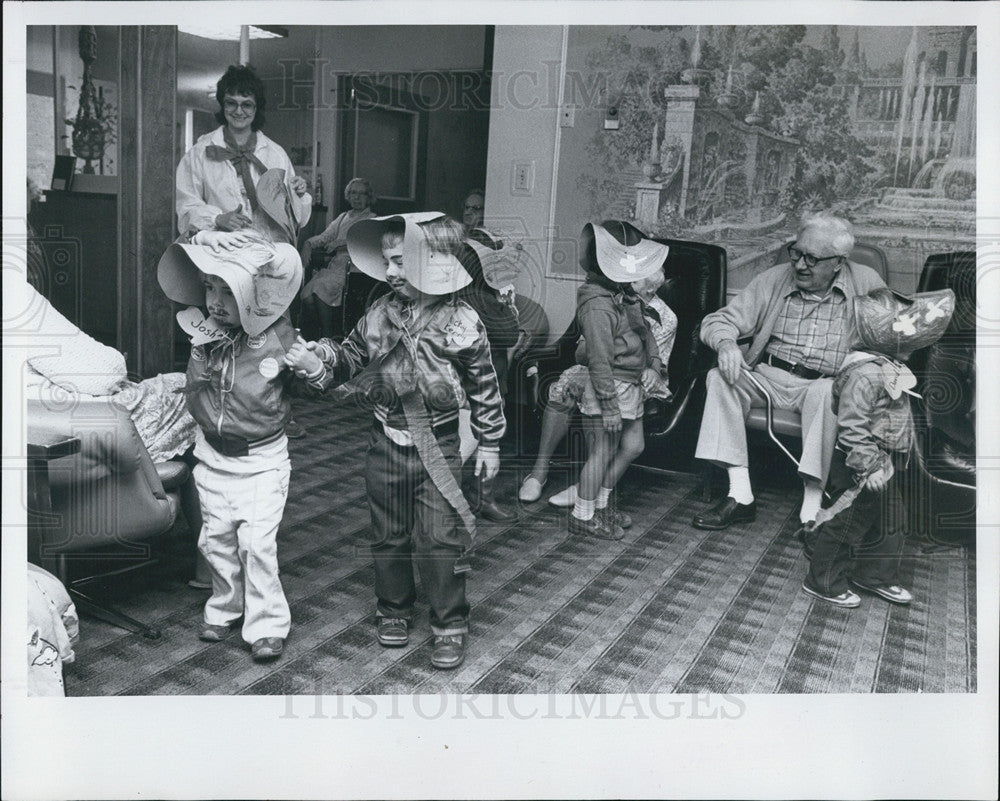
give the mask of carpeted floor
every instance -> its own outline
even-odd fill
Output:
[[[186,587],[191,551],[176,538],[166,550],[163,565],[108,589],[123,610],[163,630],[156,642],[84,617],[76,662],[66,672],[68,695],[238,694],[519,693],[681,693],[972,692],[976,691],[975,554],[970,548],[925,553],[908,544],[904,562],[905,582],[916,598],[908,609],[865,595],[860,608],[844,611],[811,599],[799,589],[807,564],[796,539],[796,493],[780,482],[758,481],[759,519],[723,532],[701,532],[689,526],[693,514],[703,506],[696,477],[631,469],[621,484],[622,506],[636,522],[620,543],[569,536],[565,523],[567,513],[543,502],[521,508],[521,521],[510,527],[482,523],[469,593],[472,606],[472,632],[465,664],[451,673],[432,670],[426,605],[420,605],[408,648],[384,650],[373,639],[373,570],[365,542],[368,515],[361,472],[371,419],[357,408],[338,408],[322,399],[296,402],[296,417],[309,431],[307,438],[291,441],[293,477],[278,546],[283,580],[294,622],[283,659],[271,665],[256,665],[238,635],[213,646],[196,637],[206,594]],[[509,459],[502,474],[501,497],[510,503],[526,467]],[[555,492],[568,482],[554,476],[546,489]]]

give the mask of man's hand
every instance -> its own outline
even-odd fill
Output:
[[[644,370],[641,377],[642,388],[648,393],[653,392],[657,387],[660,379],[660,375],[656,370],[647,367]]]
[[[222,231],[200,231],[193,236],[191,240],[193,244],[209,247],[213,252],[232,251],[251,243],[252,239],[243,233]]]
[[[742,352],[735,342],[725,342],[720,348],[718,352],[718,367],[725,381],[733,386],[738,380],[743,369],[747,366],[743,359]]]
[[[499,455],[496,451],[484,449],[480,446],[476,451],[475,476],[480,477],[487,481],[495,477],[499,470]]]
[[[303,378],[316,374],[323,368],[323,363],[315,353],[316,342],[307,342],[299,335],[296,341],[285,355],[284,360],[286,366],[293,370],[298,377]]]
[[[215,219],[215,226],[217,230],[224,231],[237,231],[243,229],[252,227],[253,220],[242,213],[241,206],[229,211],[218,215]]]
[[[875,471],[868,476],[865,481],[865,486],[870,490],[876,492],[881,492],[885,488],[895,472],[891,463],[887,463],[886,466]]]
[[[294,191],[297,196],[301,197],[306,193],[307,187],[306,181],[301,176],[293,176],[289,183],[290,188]]]

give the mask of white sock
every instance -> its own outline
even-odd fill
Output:
[[[608,507],[612,489],[601,486],[599,490],[595,503],[595,509],[603,509]]]
[[[800,522],[805,523],[815,520],[820,509],[822,498],[822,487],[814,482],[804,482],[804,493],[803,500],[800,512]]]
[[[731,466],[727,468],[730,487],[728,495],[739,503],[744,505],[754,502],[754,497],[750,484],[748,467],[744,466]]]
[[[572,515],[579,520],[588,521],[594,517],[596,500],[588,500],[578,497],[572,511]]]

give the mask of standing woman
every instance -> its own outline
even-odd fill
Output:
[[[176,209],[180,234],[191,235],[202,230],[234,231],[252,228],[273,241],[297,245],[295,234],[311,216],[312,199],[302,178],[297,176],[285,150],[263,133],[266,103],[263,83],[250,66],[230,66],[217,84],[216,99],[220,108],[216,115],[221,127],[201,137],[183,157],[176,171]],[[287,191],[284,199],[288,220],[283,224],[267,211],[261,201],[268,202],[280,186],[257,186],[264,173],[275,168],[283,170],[282,183]],[[268,194],[259,199],[258,188]]]
[[[375,216],[373,208],[375,197],[370,183],[364,178],[356,177],[345,186],[344,197],[352,207],[336,217],[323,232],[306,240],[302,250],[302,264],[307,271],[315,251],[323,253],[324,263],[302,290],[303,313],[312,313],[319,322],[322,337],[335,337],[351,331],[353,326],[343,325],[343,331],[339,330],[344,320],[337,320],[337,312],[343,308],[345,319],[348,315],[344,292],[348,274],[352,267],[347,250],[347,232],[355,222]],[[356,299],[351,297],[351,305],[356,305]],[[359,304],[365,304],[362,296]],[[362,309],[356,316],[360,318]]]
[[[215,116],[221,127],[200,137],[182,158],[176,172],[176,210],[180,235],[189,237],[202,230],[235,231],[251,228],[273,242],[284,242],[297,247],[297,231],[308,222],[312,209],[312,198],[303,179],[296,174],[286,151],[261,131],[265,121],[266,98],[263,83],[250,66],[229,66],[217,83],[216,98],[220,108]],[[286,433],[291,439],[304,436],[304,429],[292,419],[286,426]]]

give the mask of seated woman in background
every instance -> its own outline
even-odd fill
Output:
[[[307,239],[301,253],[303,266],[308,272],[314,253],[322,254],[324,262],[303,288],[301,296],[303,304],[302,312],[304,321],[315,319],[322,337],[340,336],[353,328],[337,318],[345,303],[345,287],[351,266],[346,243],[347,232],[355,222],[375,216],[374,209],[375,197],[371,185],[366,179],[358,177],[351,180],[345,188],[344,197],[352,207],[336,217],[322,233]],[[353,297],[348,300],[352,306],[357,302]]]
[[[463,227],[467,236],[474,229],[481,227],[484,221],[484,190],[475,187],[468,192],[463,202],[462,221]]]

